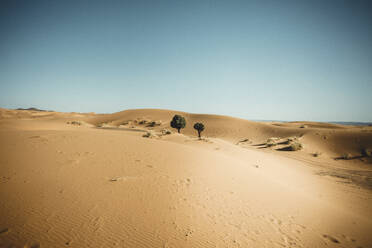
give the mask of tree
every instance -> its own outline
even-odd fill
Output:
[[[172,128],[174,128],[178,130],[178,133],[180,133],[180,129],[183,128],[185,128],[186,124],[185,118],[179,115],[175,115],[172,120],[170,124]]]
[[[201,139],[201,133],[204,129],[204,127],[205,129],[204,124],[200,123],[195,123],[194,125],[194,129],[197,130],[199,139]]]

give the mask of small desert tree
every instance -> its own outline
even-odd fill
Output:
[[[179,115],[175,115],[172,120],[170,124],[172,128],[174,128],[178,130],[178,133],[180,133],[180,129],[183,128],[185,128],[186,124],[185,118]]]
[[[201,133],[204,129],[204,127],[205,129],[204,124],[200,123],[195,123],[194,125],[194,129],[197,130],[199,139],[201,138]]]

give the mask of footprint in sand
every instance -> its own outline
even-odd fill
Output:
[[[124,179],[121,177],[115,177],[113,178],[112,178],[108,181],[114,182]]]
[[[30,136],[32,137],[28,137],[31,139],[40,138],[40,136]]]
[[[1,235],[5,234],[9,232],[9,228],[0,228],[0,235]]]
[[[133,176],[123,176],[119,177],[113,177],[108,179],[108,181],[113,182],[121,181],[136,180],[140,178],[141,177]]]
[[[346,240],[350,242],[354,242],[355,244],[356,240],[356,239],[353,238],[345,235],[342,235],[342,237]]]
[[[40,248],[40,244],[38,242],[34,242],[30,244],[27,244],[23,247],[26,248]]]
[[[323,238],[325,238],[325,239],[334,243],[340,243],[340,241],[333,237],[329,235],[325,234],[323,234]]]

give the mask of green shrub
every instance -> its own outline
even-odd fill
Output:
[[[177,129],[178,133],[180,133],[180,129],[183,128],[185,128],[186,124],[185,118],[179,115],[175,115],[172,120],[170,124],[172,128],[173,128]]]
[[[205,129],[204,124],[200,123],[195,123],[194,125],[194,129],[197,130],[199,139],[201,138],[201,132]]]

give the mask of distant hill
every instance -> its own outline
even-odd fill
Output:
[[[372,122],[328,122],[330,123],[337,124],[346,125],[361,126],[372,126]]]
[[[334,121],[330,121],[326,122],[322,121],[319,123],[327,123],[336,124],[352,126],[372,126],[372,122],[352,122]],[[298,121],[291,121],[273,120],[254,120],[252,121],[267,122],[280,122],[285,123],[296,122]]]
[[[33,107],[29,108],[25,109],[27,108],[18,108],[15,110],[22,110],[35,111],[39,111],[43,112],[48,110],[43,110],[36,108]]]

